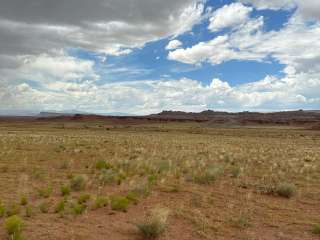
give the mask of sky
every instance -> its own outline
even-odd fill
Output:
[[[320,109],[320,1],[312,0],[133,0],[26,0],[1,0],[0,5],[0,114],[23,114],[44,111],[76,111],[101,114],[118,113],[141,115],[160,112],[164,110],[174,110],[199,112],[208,109],[220,111],[277,111],[303,109]]]

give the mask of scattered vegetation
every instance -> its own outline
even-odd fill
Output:
[[[319,180],[319,132],[299,130],[233,128],[223,129],[184,125],[120,126],[107,132],[93,127],[88,123],[88,128],[82,131],[82,125],[64,124],[63,132],[58,126],[48,128],[45,124],[11,134],[2,131],[0,141],[0,169],[6,169],[0,182],[1,195],[0,212],[1,223],[7,217],[21,215],[28,226],[23,232],[33,238],[36,234],[30,228],[44,228],[40,220],[50,221],[45,231],[54,235],[53,229],[71,219],[78,221],[103,214],[108,222],[110,215],[124,214],[129,219],[136,217],[137,209],[143,211],[144,207],[158,202],[174,209],[172,221],[172,235],[178,239],[179,235],[176,223],[177,219],[183,218],[188,230],[185,234],[199,235],[201,239],[212,239],[224,234],[223,238],[231,239],[236,231],[241,231],[253,224],[256,228],[249,228],[253,239],[260,236],[258,230],[262,215],[267,217],[274,213],[278,215],[274,221],[289,225],[293,223],[300,227],[282,230],[289,237],[302,239],[307,234],[319,234],[319,228],[317,224],[312,231],[307,225],[293,220],[300,216],[313,222],[318,222],[318,213],[309,211],[313,205],[306,207],[305,203],[319,204],[317,184]],[[168,226],[168,210],[153,210],[137,227],[142,236],[146,239],[158,238]],[[79,239],[91,228],[94,221],[88,220],[88,228],[79,229]],[[256,209],[262,214],[239,214],[239,210]],[[286,214],[279,214],[287,198],[291,198]],[[17,172],[22,172],[20,180],[16,182]],[[286,198],[281,199],[267,196],[267,194]],[[121,217],[115,219],[114,225],[119,224]],[[98,234],[111,230],[101,228]],[[85,214],[77,220],[74,216]],[[74,223],[70,221],[70,227],[75,228]],[[22,236],[18,234],[17,240],[21,240]],[[36,131],[39,127],[45,131]],[[62,233],[62,238],[69,238]],[[103,238],[100,234],[96,239]],[[4,232],[0,233],[1,239]]]

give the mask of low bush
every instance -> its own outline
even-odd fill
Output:
[[[38,192],[39,196],[45,198],[49,198],[51,195],[53,190],[52,186],[49,186],[45,187],[38,189]]]
[[[60,189],[61,194],[62,196],[66,196],[70,195],[71,190],[69,185],[62,185]]]
[[[82,175],[75,175],[77,176],[73,176],[70,181],[70,186],[73,191],[80,191],[85,189],[87,180],[86,181],[86,177]]]
[[[84,213],[87,207],[85,204],[73,203],[71,206],[72,211],[74,215],[79,215]]]
[[[96,209],[97,209],[105,207],[109,204],[109,198],[108,198],[104,196],[97,196],[94,203],[93,207],[91,208]]]
[[[81,194],[78,198],[78,203],[81,204],[88,202],[90,200],[91,196],[90,194],[84,193],[85,194]]]
[[[22,229],[24,224],[22,219],[16,215],[14,215],[7,218],[4,223],[4,226],[7,233],[10,237],[10,239],[15,240],[22,240]]]
[[[294,184],[288,183],[280,183],[276,188],[276,190],[275,190],[278,195],[282,197],[289,198],[293,197],[294,196],[296,192],[296,188]]]
[[[43,213],[48,213],[50,208],[50,203],[48,202],[42,202],[39,206],[40,211]]]
[[[167,227],[167,222],[169,214],[169,210],[165,208],[155,208],[143,223],[137,225],[138,228],[140,232],[145,239],[153,239],[157,238],[164,232]]]
[[[111,199],[111,209],[117,211],[121,211],[126,212],[128,208],[130,202],[126,197],[118,196],[113,196]]]

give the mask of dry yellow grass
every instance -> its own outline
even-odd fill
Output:
[[[183,124],[120,126],[106,128],[104,123],[42,123],[0,123],[0,199],[6,207],[13,203],[19,204],[22,196],[28,198],[28,206],[20,206],[20,214],[25,220],[24,235],[29,239],[103,239],[107,235],[111,239],[139,239],[136,223],[140,222],[147,211],[159,204],[170,209],[171,213],[166,233],[160,236],[164,239],[317,239],[311,228],[320,221],[320,132],[297,129],[265,128],[204,128],[196,124]],[[45,200],[48,204],[48,214],[35,210],[30,218],[25,217],[24,208],[37,207],[44,199],[40,197],[37,189],[52,188],[53,192]],[[130,193],[128,212],[113,212],[108,202],[114,196],[126,196]],[[83,176],[86,186],[78,191],[72,191],[70,196],[61,196],[61,186],[68,186],[76,176]],[[81,208],[86,209],[76,216],[72,212],[72,207],[83,192],[93,196]],[[296,193],[289,199],[279,196],[276,189],[285,183],[295,186]],[[55,214],[55,206],[65,198],[65,214]],[[101,208],[95,208],[94,200],[103,196],[104,202]],[[5,239],[5,231],[0,228],[0,239]]]

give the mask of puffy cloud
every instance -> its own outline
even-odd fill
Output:
[[[240,3],[231,3],[230,5],[226,5],[219,9],[215,11],[210,19],[210,23],[208,28],[212,31],[218,31],[225,28],[237,26],[247,21],[249,17],[250,12],[252,11],[252,7],[247,7],[245,6]]]
[[[252,60],[261,61],[266,55],[265,53],[261,53],[251,48],[247,47],[239,47],[241,43],[246,44],[248,37],[252,44],[252,39],[251,34],[256,31],[260,29],[263,23],[263,18],[258,18],[258,19],[250,21],[242,25],[241,29],[235,33],[231,35],[227,35],[219,36],[207,42],[201,42],[189,48],[183,49],[179,49],[169,52],[168,59],[178,61],[189,64],[198,64],[202,62],[208,61],[213,64],[220,64],[223,62],[231,60]],[[234,43],[238,41],[235,45]]]
[[[310,24],[293,17],[285,27],[278,31],[263,32],[263,18],[251,19],[236,30],[226,35],[217,37],[207,42],[202,42],[189,48],[176,50],[169,53],[168,58],[182,62],[191,64],[195,64],[208,61],[214,64],[219,64],[225,61],[234,60],[250,60],[263,61],[270,56],[283,64],[293,67],[298,71],[319,71],[320,52],[315,50],[320,48],[320,23]]]
[[[173,40],[171,41],[170,41],[166,47],[167,50],[173,50],[181,47],[182,46],[182,42],[178,40]]]

